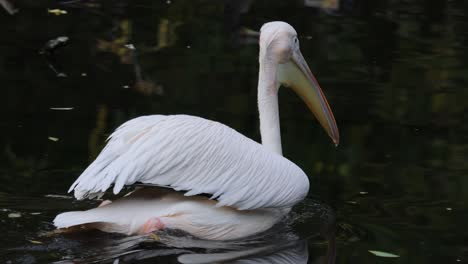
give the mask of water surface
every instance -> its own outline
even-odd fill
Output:
[[[467,3],[463,1],[352,1],[266,1],[173,0],[169,1],[71,1],[19,0],[12,2],[14,9],[0,9],[0,81],[2,89],[0,129],[0,242],[1,261],[15,263],[43,263],[68,260],[103,261],[177,263],[177,256],[199,254],[227,254],[238,261],[272,263],[275,256],[282,263],[326,261],[331,238],[336,242],[336,263],[467,263],[468,179],[468,64]],[[145,238],[128,238],[100,233],[46,237],[41,235],[52,230],[51,221],[58,212],[96,206],[96,201],[76,202],[65,193],[69,185],[98,154],[108,136],[117,126],[134,117],[150,114],[191,114],[223,122],[255,140],[259,139],[256,97],[258,47],[255,35],[248,30],[258,30],[264,22],[284,19],[299,31],[302,52],[320,83],[334,112],[341,133],[341,144],[336,149],[297,96],[288,89],[280,89],[280,105],[284,155],[299,165],[309,175],[311,186],[309,198],[297,207],[289,220],[279,227],[276,237],[267,234],[252,245],[247,241],[223,244],[195,242],[183,235],[163,234],[166,240],[148,242]],[[397,254],[400,258],[382,259],[370,254],[369,249]],[[54,48],[46,47],[46,43],[64,35],[68,40]],[[67,14],[57,15],[47,12],[48,8],[66,10]]]

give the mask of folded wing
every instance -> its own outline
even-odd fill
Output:
[[[184,115],[153,115],[136,118],[123,124],[110,137],[108,143],[97,158],[72,185],[69,191],[73,190],[76,198],[81,199],[94,196],[105,191],[112,186],[115,194],[119,193],[124,186],[138,182],[165,186],[178,190],[188,191],[184,195],[211,194],[213,199],[218,199],[218,206],[234,206],[241,210],[268,207],[290,207],[305,197],[309,188],[308,178],[300,168],[287,159],[266,149],[261,145],[223,124],[197,117]]]

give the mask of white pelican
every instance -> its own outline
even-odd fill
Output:
[[[142,234],[166,228],[182,230],[200,238],[218,240],[235,239],[255,234],[269,229],[290,211],[291,207],[306,197],[309,189],[309,179],[297,165],[282,156],[278,101],[278,90],[281,85],[292,88],[302,98],[335,143],[339,143],[339,135],[335,120],[323,93],[300,52],[297,34],[293,27],[284,22],[270,22],[262,26],[260,36],[258,103],[262,144],[257,143],[223,124],[198,117],[185,115],[155,115],[138,117],[123,124],[109,137],[107,145],[96,159],[73,184],[70,189],[78,200],[100,196],[113,185],[113,194],[119,193],[124,186],[138,183],[168,187],[144,187],[125,197],[90,210],[62,213],[55,218],[54,223],[57,228],[66,228],[76,226],[91,226],[104,231],[128,234]],[[199,194],[209,194],[210,198]]]

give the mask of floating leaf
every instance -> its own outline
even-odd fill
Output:
[[[40,54],[44,54],[49,55],[51,54],[57,49],[64,46],[69,40],[69,37],[65,36],[60,36],[55,38],[54,38],[47,41],[44,46],[43,46],[39,52]],[[57,73],[56,69],[53,70]]]
[[[134,45],[130,43],[123,46],[125,46],[125,47],[131,50],[135,50],[136,49]]]
[[[50,110],[65,111],[73,110],[75,108],[73,107],[52,107],[48,109],[50,109]]]
[[[8,214],[8,217],[11,218],[20,218],[21,216],[21,214],[19,213],[12,213]]]
[[[53,14],[58,16],[59,15],[63,15],[67,14],[67,11],[66,10],[56,9],[48,9],[48,13]]]
[[[48,137],[48,139],[55,142],[59,141],[59,138],[53,137]]]
[[[48,195],[43,196],[49,198],[55,198],[66,199],[70,199],[73,197],[64,195],[46,194]]]
[[[368,250],[370,253],[378,257],[393,258],[397,258],[401,256],[394,254],[386,252],[373,250]]]
[[[28,241],[34,244],[43,244],[43,242],[35,240],[30,240]]]

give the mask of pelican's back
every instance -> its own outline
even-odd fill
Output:
[[[210,194],[220,202],[216,206],[234,206],[240,209],[253,209],[265,207],[290,207],[305,197],[309,188],[308,178],[299,167],[284,157],[268,150],[258,143],[246,137],[234,130],[220,123],[193,116],[181,115],[153,115],[136,118],[123,124],[109,137],[109,142],[97,158],[74,183],[70,189],[75,191],[75,196],[80,199],[96,195],[107,190],[112,184],[114,193],[120,192],[124,185],[130,185],[137,182],[167,186],[177,190],[189,191],[185,195]]]

